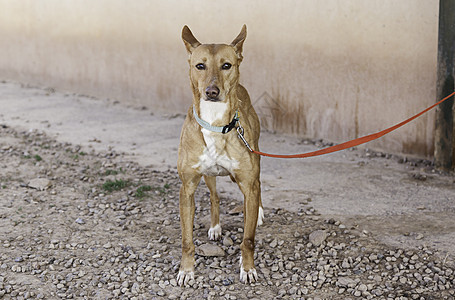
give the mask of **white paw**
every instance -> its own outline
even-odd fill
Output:
[[[264,211],[262,207],[259,207],[258,218],[257,222],[257,226],[261,226],[263,224],[264,216]]]
[[[215,227],[211,227],[208,232],[208,236],[210,240],[217,240],[221,238],[222,233],[222,229],[220,225],[218,223]]]
[[[250,269],[247,273],[244,269],[242,265],[240,268],[240,281],[243,283],[254,283],[258,280],[258,276],[256,271],[254,268]]]
[[[250,283],[254,283],[258,280],[258,276],[256,271],[255,268],[250,269],[247,273],[247,270],[246,272],[243,266],[242,257],[240,257],[240,281],[245,284]]]
[[[180,270],[177,276],[177,281],[179,286],[183,286],[188,284],[187,283],[191,280],[194,280],[194,272],[192,271],[186,271]]]

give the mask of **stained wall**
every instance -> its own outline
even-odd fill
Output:
[[[418,0],[300,0],[267,1],[173,0],[169,1],[81,0],[14,1],[0,0],[0,79],[11,80],[113,99],[129,104],[146,106],[158,111],[185,113],[191,101],[188,74],[187,55],[180,38],[182,26],[187,23],[201,42],[230,42],[239,32],[243,23],[248,25],[248,36],[244,46],[244,61],[241,67],[241,81],[246,87],[261,117],[263,127],[271,130],[339,142],[374,132],[395,124],[435,102],[437,46],[438,1]],[[429,113],[396,132],[370,144],[369,147],[390,152],[407,153],[430,157],[433,151],[434,113]]]

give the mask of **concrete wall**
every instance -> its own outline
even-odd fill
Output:
[[[188,76],[187,55],[180,38],[182,26],[187,23],[201,42],[231,42],[245,22],[248,27],[248,36],[244,46],[244,61],[241,67],[241,82],[246,86],[255,105],[261,116],[263,127],[281,132],[291,132],[305,137],[320,138],[339,142],[374,132],[390,126],[423,109],[435,101],[437,45],[438,1],[418,0],[285,0],[281,1],[241,0],[156,1],[86,0],[0,0],[0,79],[13,80],[115,99],[160,110],[185,112],[191,100]],[[410,153],[431,157],[433,149],[434,113],[429,113],[398,131],[370,144],[369,147],[394,152]]]

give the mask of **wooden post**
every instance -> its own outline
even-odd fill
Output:
[[[455,84],[454,79],[455,39],[455,0],[440,0],[439,15],[438,57],[437,74],[437,99],[441,99],[454,91]],[[434,157],[436,167],[448,171],[453,170],[455,166],[455,138],[454,115],[454,101],[453,98],[438,106],[436,110],[435,135],[435,146]]]

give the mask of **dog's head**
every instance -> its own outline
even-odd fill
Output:
[[[239,82],[239,66],[242,59],[242,51],[243,43],[246,37],[246,25],[244,25],[240,33],[233,41],[230,45],[224,44],[201,44],[194,36],[188,27],[184,26],[182,33],[182,38],[188,52],[189,53],[190,77],[194,93],[197,98],[215,102],[222,101],[226,101],[231,95],[235,96],[236,88]]]

